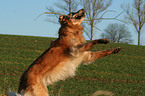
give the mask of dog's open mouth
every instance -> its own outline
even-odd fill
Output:
[[[71,19],[82,19],[80,18],[85,17],[85,11],[86,10],[83,9],[79,10],[80,11],[73,13],[75,12],[73,12],[69,14]]]
[[[75,16],[75,19],[80,19],[85,16],[85,11],[86,10],[82,9],[78,11]]]

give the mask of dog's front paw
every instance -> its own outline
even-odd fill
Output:
[[[102,39],[102,40],[104,43],[105,44],[109,43],[111,41],[108,39]]]
[[[113,54],[115,54],[119,52],[120,52],[121,48],[122,47],[118,47],[118,48],[113,49]]]
[[[110,40],[108,39],[99,39],[98,42],[100,44],[106,44],[110,42]]]

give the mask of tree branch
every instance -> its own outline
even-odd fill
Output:
[[[123,11],[119,14],[113,18],[102,18],[103,16],[107,11],[103,13],[100,18],[94,19],[92,20],[103,20],[101,19],[113,20],[113,19],[124,23],[127,24],[128,24],[128,23],[122,20],[116,18],[118,17],[124,12],[126,11]],[[86,21],[93,21],[91,20],[83,20]]]
[[[117,18],[118,17],[125,12],[125,10],[123,11],[114,18]]]
[[[101,20],[102,19],[111,20],[115,19],[114,20],[120,21],[126,24],[128,24],[128,23],[122,20],[114,18],[98,18],[93,20]],[[90,20],[83,20],[86,21],[92,21]]]
[[[35,21],[41,16],[44,14],[54,14],[67,16],[67,15],[59,13],[53,12],[45,12],[41,14],[36,18],[33,20]]]
[[[101,18],[108,12],[116,12],[112,10],[108,10],[104,12],[100,17]]]

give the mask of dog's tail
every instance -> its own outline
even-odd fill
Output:
[[[19,94],[11,91],[10,87],[9,90],[9,91],[8,95],[11,96],[23,96]]]

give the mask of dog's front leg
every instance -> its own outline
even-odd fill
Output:
[[[77,46],[80,51],[87,51],[91,49],[91,47],[97,44],[106,44],[110,42],[110,40],[106,39],[97,39],[99,40],[94,40],[89,42],[82,45],[79,45]]]
[[[84,64],[90,63],[95,61],[96,59],[101,58],[108,55],[117,53],[122,49],[119,47],[117,48],[115,48],[110,50],[106,50],[95,52],[86,51],[87,53],[85,56],[84,61],[83,59]]]
[[[95,44],[106,44],[110,42],[110,40],[108,39],[99,39],[91,41],[92,42]]]

